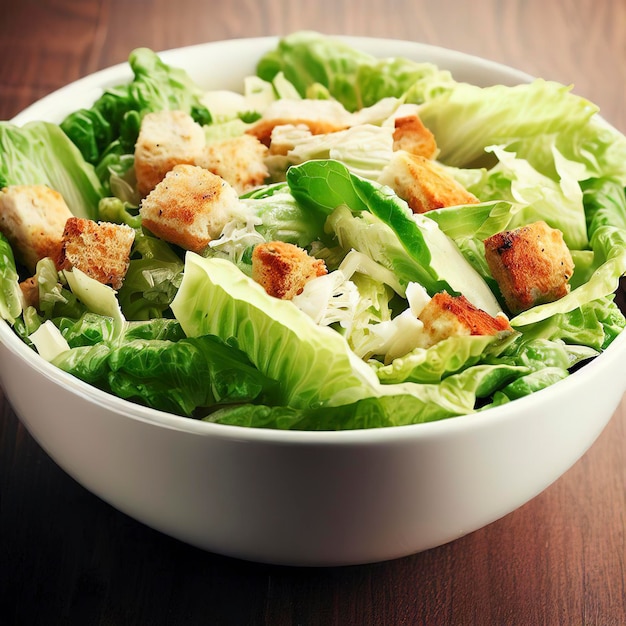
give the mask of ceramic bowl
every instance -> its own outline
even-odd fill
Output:
[[[145,408],[106,394],[53,367],[25,345],[4,322],[0,320],[0,380],[7,397],[23,424],[51,458],[80,484],[122,512],[159,531],[206,550],[243,559],[276,564],[325,566],[375,562],[408,555],[447,543],[503,517],[536,496],[571,467],[593,443],[614,413],[626,389],[623,366],[626,350],[626,333],[619,337],[605,353],[561,382],[537,393],[483,413],[412,426],[345,432],[282,432],[205,423]],[[278,42],[273,37],[211,43],[169,51],[161,55],[167,62],[187,68],[192,77],[205,87],[238,88],[244,76],[254,72],[256,60]],[[433,62],[452,71],[456,78],[482,85],[501,83],[510,85],[529,80],[527,75],[504,66],[453,51],[407,42],[348,37],[347,42],[380,56],[402,56]],[[129,68],[124,64],[93,74],[46,97],[16,117],[16,124],[33,119],[60,120],[73,109],[91,104],[103,88],[131,78]]]

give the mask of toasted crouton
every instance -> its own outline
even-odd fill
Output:
[[[39,287],[37,275],[35,275],[19,283],[19,286],[21,290],[24,302],[24,306],[32,306],[39,309]]]
[[[97,222],[88,219],[73,217],[67,220],[64,231],[61,250],[57,263],[58,269],[66,269],[77,268],[92,278],[115,289],[120,289],[129,266],[131,248],[134,241],[135,232],[130,226],[104,222]]]
[[[198,165],[176,165],[142,202],[139,211],[144,226],[158,237],[188,250],[199,252],[205,248],[211,240],[219,237],[225,224],[238,212],[239,200],[237,192],[223,179]]]
[[[254,136],[266,146],[270,145],[272,132],[275,127],[284,125],[305,126],[315,135],[335,132],[349,127],[351,122],[351,115],[339,102],[332,100],[296,100],[280,99],[270,104],[264,112],[263,117],[253,124],[246,132]]]
[[[134,165],[138,191],[142,197],[146,196],[164,177],[176,164],[193,164],[202,153],[206,141],[204,132],[201,126],[194,121],[190,115],[182,111],[161,111],[146,114],[142,120],[139,134],[135,147],[135,161]]]
[[[25,185],[23,186],[10,186],[0,189],[0,230],[8,239],[18,260],[30,271],[34,272],[38,261],[46,256],[56,259],[66,221],[72,214],[60,193],[44,185]]]
[[[207,145],[201,155],[196,159],[195,163],[226,180],[236,191],[240,195],[264,183],[269,174],[264,158],[268,151],[267,147],[256,138],[250,135],[243,135],[221,142]]]
[[[257,282],[262,285],[268,294],[275,297],[288,300],[301,293],[305,285],[309,280],[327,273],[327,269],[323,260],[309,256],[306,251],[295,245],[278,241],[258,244],[254,249],[252,257],[252,278]]]
[[[426,128],[417,113],[409,113],[397,116],[394,121],[395,129],[393,135],[393,148],[395,151],[402,150],[412,154],[422,156],[427,159],[433,159],[438,155],[438,150],[435,138],[432,132]]]
[[[436,162],[419,155],[413,155],[403,151],[397,151],[383,171],[378,181],[392,188],[396,194],[407,202],[414,213],[423,213],[436,209],[452,206],[479,203],[478,199],[461,185]]]
[[[464,296],[452,296],[445,292],[441,292],[434,295],[420,313],[419,318],[424,323],[424,330],[432,345],[451,336],[483,335],[495,335],[503,331],[508,331],[512,330],[507,318],[500,314],[494,317],[470,303]]]
[[[343,130],[348,127],[343,124],[338,124],[332,121],[322,120],[315,120],[299,118],[279,118],[275,119],[261,119],[245,132],[255,137],[266,146],[270,146],[272,133],[275,127],[287,125],[300,126],[306,126],[313,135],[326,134]]]
[[[554,301],[566,295],[570,289],[569,281],[574,271],[573,259],[560,230],[551,228],[543,220],[509,231],[497,233],[484,241],[486,259],[492,274],[499,286],[508,308],[513,313],[518,313],[539,304]]]

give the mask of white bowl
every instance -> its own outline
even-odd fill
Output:
[[[542,391],[486,412],[432,423],[384,429],[340,432],[286,432],[239,428],[195,421],[135,405],[97,390],[50,365],[18,339],[6,323],[0,321],[0,381],[17,415],[40,445],[70,476],[113,506],[145,524],[188,543],[213,552],[255,561],[292,565],[340,565],[380,561],[408,555],[446,543],[482,527],[521,506],[556,480],[586,452],[609,421],[626,389],[622,368],[626,351],[626,332],[602,355],[566,379]],[[187,68],[193,78],[206,87],[239,88],[242,78],[254,71],[257,58],[277,44],[275,37],[212,43],[170,51],[162,55],[167,62]],[[448,50],[407,42],[346,37],[351,44],[381,56],[401,56],[431,61],[454,72],[455,77],[481,85],[527,81],[530,77],[511,68]],[[90,104],[105,87],[131,78],[125,63],[91,75],[42,99],[15,118],[17,124],[36,118],[57,121],[76,107]]]

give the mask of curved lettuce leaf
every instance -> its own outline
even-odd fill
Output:
[[[102,183],[108,187],[111,172],[119,175],[134,162],[125,155],[132,155],[143,116],[149,112],[168,110],[181,110],[190,114],[198,123],[205,124],[211,122],[211,115],[201,100],[203,92],[183,69],[170,66],[162,61],[156,53],[147,48],[137,48],[130,53],[128,61],[134,74],[133,81],[107,89],[95,102],[90,109],[80,109],[67,116],[61,123],[61,128],[78,148],[86,161],[96,166]]]
[[[276,384],[253,367],[242,353],[214,337],[208,336],[178,340],[136,338],[131,335],[120,341],[99,343],[77,347],[62,353],[53,360],[53,364],[87,382],[116,395],[154,408],[192,417],[196,410],[232,403],[245,403],[257,400],[266,403],[274,399]]]
[[[412,396],[402,395],[377,398],[366,398],[356,402],[334,407],[308,408],[301,409],[284,406],[245,405],[234,407],[221,408],[205,417],[202,421],[238,426],[287,430],[332,431],[388,427],[433,421],[452,417],[460,413],[429,402],[420,401]]]
[[[59,192],[63,197],[71,212],[78,217],[96,219],[98,215],[98,203],[104,192],[102,185],[92,165],[85,160],[77,148],[57,125],[42,121],[33,121],[19,127],[8,122],[0,122],[0,188],[11,185],[26,185],[43,184]]]
[[[22,297],[21,290],[19,286],[19,278],[12,249],[6,237],[0,232],[0,317],[12,325],[22,312]]]
[[[341,42],[333,40],[312,31],[303,31],[285,37],[280,40],[276,49],[265,54],[257,64],[257,75],[262,79],[271,82],[280,72],[293,84],[301,96],[305,96],[309,87],[318,84],[325,88],[349,110],[355,110],[362,107],[362,102],[354,79],[360,64],[376,62],[374,57]]]
[[[441,341],[429,348],[416,348],[404,356],[394,359],[390,364],[381,366],[375,369],[380,382],[387,383],[415,382],[420,383],[437,383],[447,376],[467,368],[479,362],[491,348],[503,343],[502,337],[488,335],[482,336],[453,336]]]
[[[268,82],[282,72],[303,97],[315,92],[329,95],[343,104],[350,112],[372,105],[385,97],[402,97],[409,91],[411,102],[420,102],[446,90],[453,81],[449,72],[441,70],[431,63],[422,63],[399,57],[379,59],[337,39],[311,31],[300,31],[281,38],[276,49],[265,54],[257,66],[257,75]]]
[[[594,263],[596,268],[586,282],[578,286],[562,298],[554,302],[540,305],[519,314],[510,321],[513,326],[520,327],[547,319],[556,314],[567,313],[593,301],[604,298],[615,292],[619,287],[621,277],[626,275],[626,197],[623,185],[617,181],[609,179],[591,179],[583,184],[584,194],[583,198],[588,229],[589,241],[594,254]]]
[[[571,345],[585,346],[599,352],[605,349],[626,326],[626,320],[614,301],[614,296],[612,295],[585,303],[571,311],[556,313],[545,319],[523,326],[524,339],[529,341],[538,338],[548,339],[552,341],[559,340]]]
[[[394,246],[390,240],[381,246],[375,241],[367,243],[372,253],[388,257],[400,281],[420,283],[431,295],[444,289],[451,293],[461,293],[476,306],[495,316],[501,309],[495,297],[483,279],[465,259],[452,240],[443,233],[434,221],[423,215],[413,214],[408,205],[389,188],[359,177],[349,171],[345,165],[335,160],[308,161],[288,169],[287,181],[294,197],[304,206],[329,215],[339,207],[347,206],[354,213],[370,213],[393,231]],[[378,253],[374,250],[378,244],[380,249]]]
[[[540,220],[563,233],[564,240],[570,249],[582,250],[588,246],[588,242],[582,191],[578,181],[586,176],[583,168],[580,163],[567,160],[555,150],[553,155],[557,171],[556,180],[536,170],[529,162],[510,151],[497,146],[491,146],[487,150],[495,155],[498,161],[477,184],[469,184],[468,189],[483,201],[506,201],[511,203],[510,219],[506,227],[514,228]]]
[[[230,262],[219,259],[207,259],[193,253],[187,253],[182,284],[171,306],[175,316],[188,336],[214,335],[242,350],[254,365],[266,376],[280,383],[280,403],[296,408],[345,404],[376,393],[377,380],[371,369],[354,355],[341,335],[327,327],[320,327],[290,302],[272,298],[257,284]]]
[[[458,167],[469,167],[484,160],[486,148],[493,145],[514,145],[517,152],[521,151],[525,142],[530,142],[538,137],[551,139],[563,154],[570,157],[572,151],[561,142],[570,142],[570,137],[589,123],[598,108],[588,101],[572,94],[570,87],[554,82],[537,79],[532,82],[511,87],[500,85],[481,87],[467,83],[458,83],[451,89],[420,106],[420,117],[426,126],[435,134],[440,152],[438,158],[444,163]],[[545,173],[544,163],[552,163],[551,154],[553,144],[548,142],[539,154],[534,156],[523,154],[535,168]]]
[[[247,405],[220,409],[202,418],[206,421],[217,423],[251,427],[296,430],[343,430],[392,427],[439,420],[474,412],[479,398],[490,396],[496,390],[509,384],[523,373],[529,373],[528,368],[500,364],[477,366],[447,378],[438,384],[425,384],[409,383],[381,386],[384,392],[382,396],[365,398],[352,403],[339,406],[298,408],[281,406],[275,407]]]

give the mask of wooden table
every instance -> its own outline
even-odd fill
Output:
[[[335,569],[293,569],[252,564],[205,553],[162,535],[121,514],[78,485],[55,465],[22,427],[0,391],[0,624],[147,624],[293,624],[388,625],[405,624],[626,625],[626,399],[592,449],[556,483],[520,509],[485,528],[443,547],[393,562]],[[473,0],[399,0],[382,3],[371,0],[269,0],[245,1],[157,0],[7,0],[0,14],[0,119],[9,119],[25,106],[58,87],[98,69],[125,60],[132,47],[145,46],[158,50],[225,38],[287,33],[306,28],[324,32],[399,38],[441,45],[509,64],[536,75],[574,85],[575,91],[599,104],[605,117],[622,131],[626,131],[626,3],[622,0]]]

